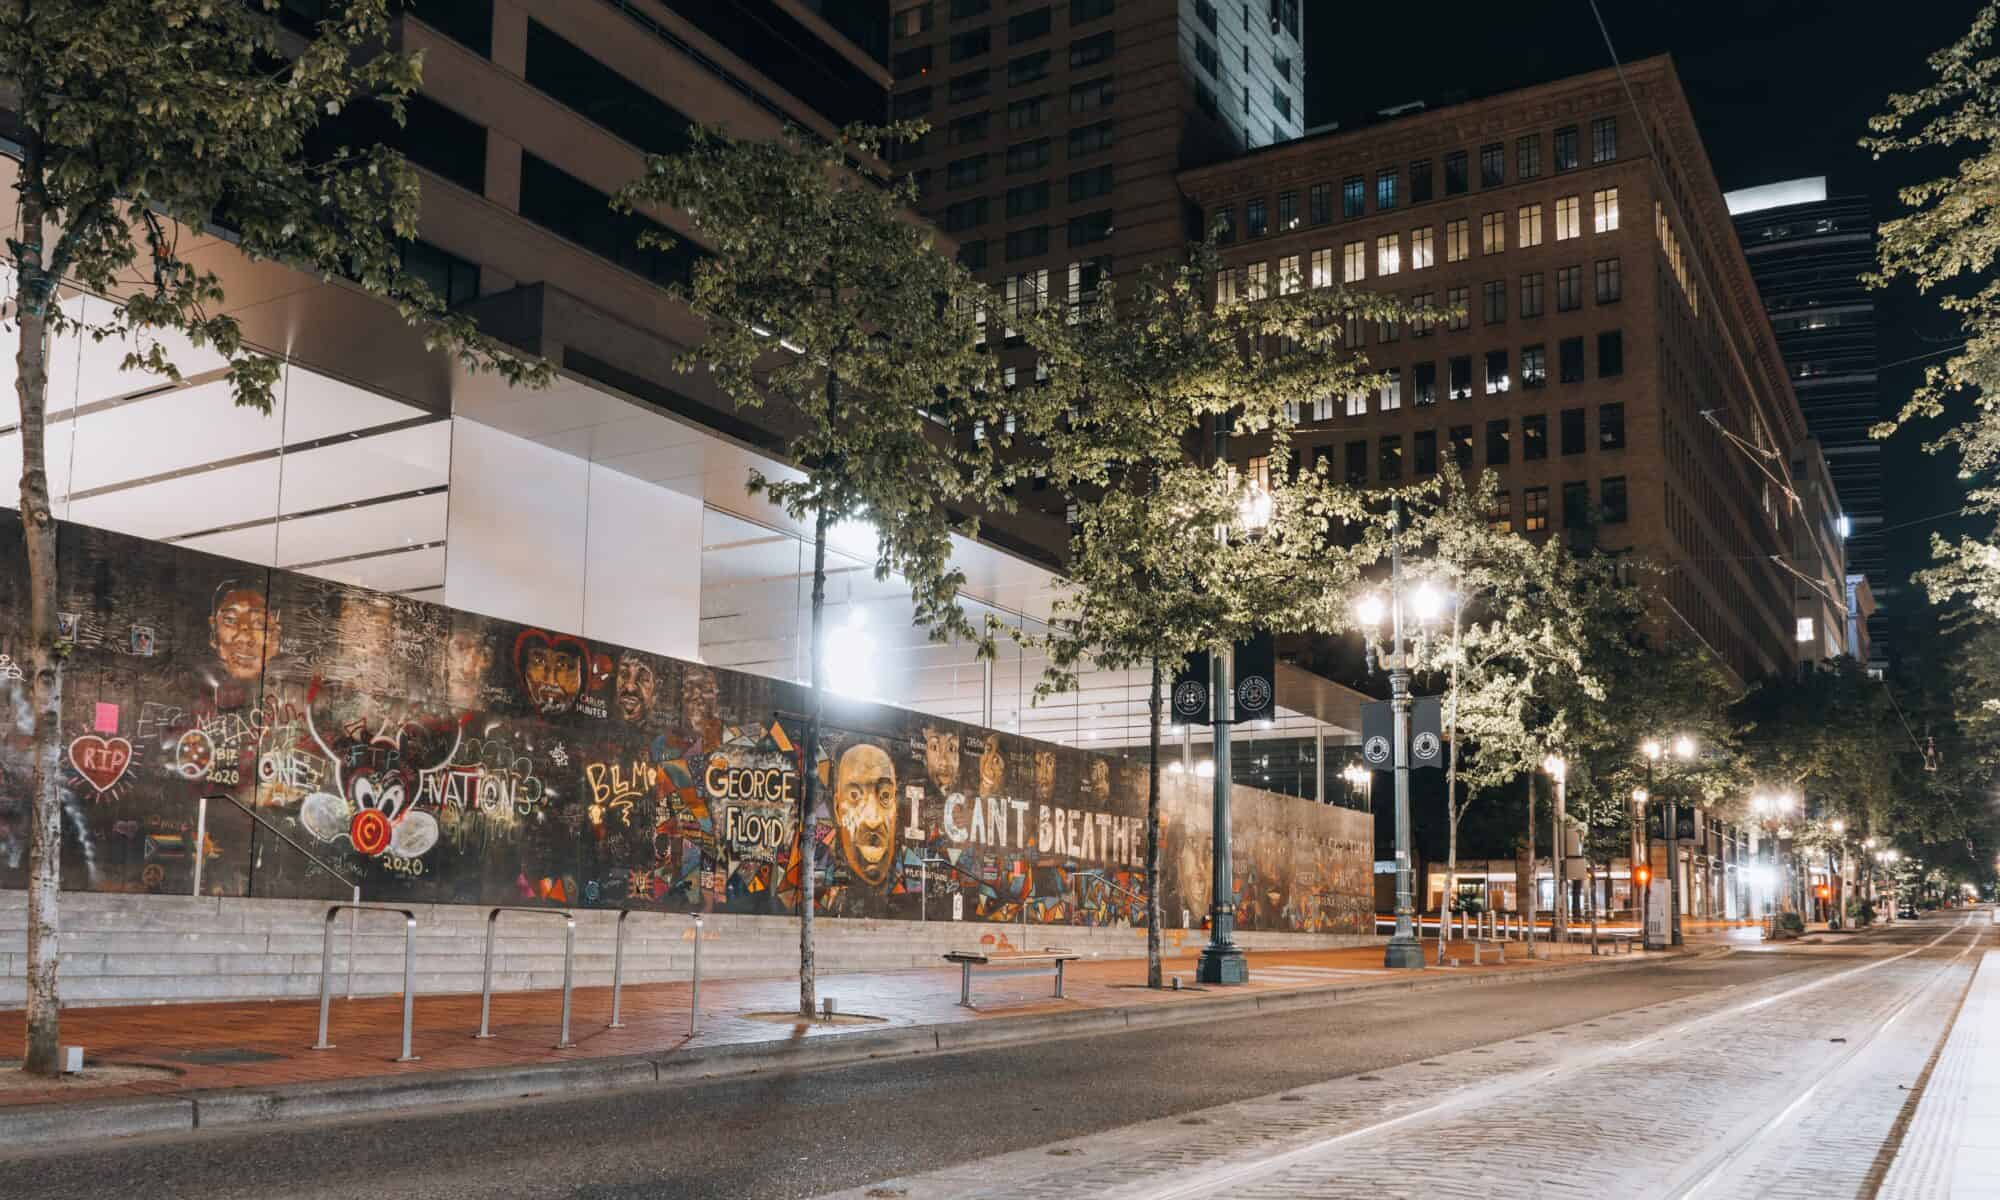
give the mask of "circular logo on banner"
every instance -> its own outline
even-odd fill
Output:
[[[1378,735],[1368,739],[1363,746],[1364,757],[1371,763],[1379,765],[1388,762],[1391,756],[1391,743],[1387,737]]]
[[[1174,691],[1173,706],[1176,713],[1183,716],[1191,716],[1199,714],[1207,705],[1207,686],[1195,681],[1184,681]]]
[[[1427,731],[1417,735],[1413,741],[1412,747],[1415,757],[1421,760],[1430,760],[1438,757],[1440,749],[1440,738],[1435,734]]]
[[[1250,713],[1260,713],[1270,708],[1272,697],[1272,688],[1270,683],[1265,677],[1252,675],[1238,683],[1237,696],[1239,707]]]

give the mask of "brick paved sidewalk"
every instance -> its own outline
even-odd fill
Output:
[[[414,1064],[393,1062],[400,1049],[401,1000],[395,996],[333,1001],[329,1051],[311,1052],[318,1016],[317,1002],[252,1002],[76,1009],[63,1014],[63,1040],[84,1046],[90,1063],[165,1067],[175,1074],[140,1082],[95,1085],[86,1075],[56,1084],[0,1086],[0,1107],[283,1085],[573,1061],[722,1045],[826,1037],[857,1028],[754,1018],[753,1013],[794,1011],[798,1000],[796,977],[704,981],[699,1035],[688,1035],[690,988],[685,982],[626,986],[621,1003],[625,1029],[609,1030],[610,988],[575,989],[570,1050],[554,1050],[560,1024],[560,992],[498,992],[492,1001],[491,1040],[475,1040],[480,1004],[477,994],[422,995],[415,1002]],[[1250,952],[1250,984],[1236,989],[1192,989],[1199,939],[1191,937],[1168,950],[1165,971],[1182,977],[1182,992],[1146,990],[1144,959],[1088,960],[1069,964],[1065,1000],[1051,997],[1052,975],[1028,967],[975,969],[976,1012],[959,1006],[959,969],[822,975],[818,995],[835,998],[840,1012],[881,1018],[868,1027],[911,1027],[1157,1004],[1198,1004],[1203,997],[1408,982],[1412,973],[1383,970],[1381,949]],[[1586,946],[1543,947],[1532,961],[1516,945],[1506,963],[1425,971],[1428,978],[1511,972],[1593,961]],[[21,1012],[0,1012],[0,1046],[19,1046],[24,1033]],[[1469,944],[1451,949],[1470,962]]]

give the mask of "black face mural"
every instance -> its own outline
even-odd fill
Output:
[[[331,896],[337,889],[299,853],[231,810],[212,807],[206,844],[195,845],[196,799],[226,792],[319,856],[362,878],[371,899],[493,904],[531,902],[753,913],[796,912],[804,870],[815,871],[816,906],[825,914],[915,919],[927,877],[932,918],[958,893],[966,920],[1090,925],[1139,922],[1145,846],[1144,772],[1107,758],[884,707],[832,700],[817,762],[804,764],[797,741],[808,696],[796,685],[685,662],[82,528],[62,528],[60,610],[77,646],[65,674],[63,816],[65,885],[103,891],[186,893],[200,853],[205,890],[224,895]],[[1363,933],[1371,930],[1370,826],[1364,815],[1239,788],[1236,875],[1245,928]],[[25,886],[28,726],[17,658],[25,570],[17,526],[4,525],[0,551],[0,888]],[[1162,849],[1170,926],[1186,906],[1197,926],[1207,911],[1208,804],[1169,787]],[[799,837],[805,769],[821,780],[810,838]]]

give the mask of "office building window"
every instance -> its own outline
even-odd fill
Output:
[[[1505,218],[1502,212],[1484,213],[1481,218],[1482,253],[1490,255],[1505,252]]]
[[[1485,381],[1485,391],[1487,395],[1506,394],[1510,388],[1510,379],[1508,367],[1508,352],[1504,350],[1490,350],[1485,353],[1486,376]]]
[[[1450,426],[1449,436],[1454,464],[1461,469],[1469,469],[1475,465],[1474,452],[1474,427],[1470,424]]]
[[[1399,410],[1402,406],[1401,377],[1400,368],[1390,367],[1382,372],[1379,394],[1379,411]]]
[[[1505,150],[1503,143],[1492,143],[1480,147],[1480,175],[1482,188],[1500,187],[1504,182],[1504,172]]]
[[[1048,34],[1051,28],[1052,10],[1048,5],[1038,9],[1011,17],[1008,22],[1008,39],[1010,45],[1016,45]]]
[[[1114,34],[1108,30],[1070,43],[1070,67],[1075,68],[1086,68],[1107,61],[1114,53]]]
[[[1198,63],[1211,77],[1219,77],[1219,55],[1214,45],[1207,40],[1198,36],[1195,40],[1195,56]]]
[[[1522,458],[1523,462],[1545,460],[1548,456],[1548,422],[1545,414],[1534,414],[1522,417]]]
[[[1520,281],[1521,300],[1520,305],[1520,314],[1523,318],[1540,317],[1544,310],[1543,285],[1543,275],[1539,272],[1522,274]]]
[[[1042,138],[1011,145],[1006,152],[1006,170],[1011,174],[1044,168],[1050,162],[1050,139]]]
[[[1075,26],[1111,14],[1114,10],[1116,0],[1070,0],[1070,25]]]
[[[1068,267],[1068,290],[1069,318],[1072,323],[1079,319],[1082,313],[1096,303],[1101,285],[1111,272],[1111,260],[1107,255],[1093,259],[1070,263]],[[1046,379],[1046,362],[1038,362],[1038,380]]]
[[[1385,482],[1400,480],[1402,476],[1403,452],[1403,441],[1401,435],[1391,435],[1381,438],[1379,443],[1378,478]]]
[[[1556,203],[1555,218],[1556,227],[1554,239],[1559,242],[1580,237],[1580,198],[1575,196],[1559,198]]]
[[[1437,384],[1436,363],[1427,361],[1414,364],[1412,368],[1412,400],[1414,405],[1419,407],[1436,405],[1437,397]]]
[[[1446,327],[1448,331],[1461,331],[1469,328],[1469,289],[1465,287],[1447,288],[1446,297],[1446,305],[1451,311]]]
[[[1431,160],[1427,159],[1412,160],[1409,166],[1409,195],[1411,204],[1429,202],[1433,197],[1433,170]]]
[[[927,73],[934,64],[934,48],[928,45],[904,50],[896,53],[892,61],[892,74],[896,80],[901,81],[921,76]]]
[[[1557,268],[1557,311],[1573,311],[1581,306],[1581,266],[1574,265]]]
[[[1482,309],[1483,321],[1488,324],[1501,322],[1506,319],[1507,288],[1504,280],[1493,280],[1482,283]]]
[[[1294,293],[1301,289],[1302,283],[1299,254],[1281,257],[1278,267],[1278,294],[1282,296]]]
[[[1507,418],[1488,420],[1486,424],[1486,463],[1490,466],[1504,465],[1510,462],[1511,446],[1511,423]]]
[[[1554,165],[1556,171],[1561,172],[1575,169],[1578,165],[1578,130],[1574,125],[1556,130],[1554,137]]]
[[[1412,337],[1427,337],[1433,332],[1435,325],[1435,317],[1431,315],[1435,300],[1434,292],[1417,293],[1412,298],[1412,308],[1415,310],[1411,319]]]
[[[1345,416],[1365,416],[1368,412],[1368,393],[1364,390],[1358,388],[1346,393],[1344,398],[1345,410]]]
[[[1619,301],[1622,296],[1621,264],[1618,258],[1596,260],[1595,267],[1595,299],[1598,304],[1607,304]]]
[[[988,202],[985,196],[952,203],[944,211],[943,227],[948,232],[956,232],[978,226],[988,220]]]
[[[1445,191],[1447,195],[1464,194],[1468,189],[1468,160],[1466,151],[1458,150],[1445,154],[1444,159]]]
[[[1350,283],[1360,281],[1365,278],[1366,265],[1366,244],[1361,241],[1350,241],[1343,246],[1343,282]]]
[[[1309,221],[1315,225],[1326,224],[1331,218],[1331,185],[1327,183],[1316,183],[1309,187]]]
[[[1394,320],[1383,320],[1378,323],[1378,341],[1382,343],[1390,343],[1399,341],[1401,336],[1401,323]]]
[[[952,35],[949,40],[949,54],[951,63],[961,62],[988,53],[991,46],[991,34],[989,28],[982,27]]]
[[[1535,133],[1522,136],[1517,139],[1517,178],[1525,180],[1539,177],[1542,173],[1542,151],[1541,134]]]
[[[1586,481],[1566,481],[1562,485],[1563,523],[1566,530],[1589,529],[1591,522],[1589,489]]]
[[[1007,112],[1009,130],[1017,130],[1038,127],[1046,121],[1049,114],[1049,95],[1043,95],[1010,102]]]
[[[1313,402],[1313,421],[1322,422],[1330,420],[1335,416],[1335,400],[1331,394],[1316,398]]]
[[[1196,0],[1195,7],[1197,17],[1211,33],[1218,32],[1218,14],[1213,0]]]
[[[1393,168],[1378,170],[1376,177],[1376,206],[1379,211],[1385,211],[1393,209],[1397,206],[1398,198],[1397,190],[1398,176]]]
[[[1113,187],[1113,166],[1109,163],[1070,174],[1068,180],[1068,203],[1082,202],[1110,193]]]
[[[1268,217],[1266,201],[1261,197],[1247,201],[1245,207],[1247,236],[1253,239],[1265,236],[1268,232]]]
[[[1586,410],[1582,408],[1563,409],[1560,414],[1561,453],[1566,456],[1584,453],[1587,449],[1585,430],[1585,420]]]
[[[990,0],[952,0],[951,16],[953,20],[963,19],[986,13],[990,7]]]
[[[1605,525],[1626,524],[1629,519],[1629,505],[1626,477],[1605,477],[1601,482],[1601,519]]]
[[[1518,212],[1517,245],[1524,249],[1541,245],[1543,240],[1542,206],[1539,202],[1520,206]]]
[[[1523,492],[1523,528],[1525,532],[1539,532],[1548,530],[1549,489],[1545,486],[1525,488]]]
[[[932,88],[925,87],[897,94],[892,103],[892,113],[895,120],[913,120],[929,112],[932,106]]]
[[[897,40],[917,36],[931,29],[934,15],[932,3],[923,3],[895,13],[893,20],[893,32]]]
[[[1049,74],[1050,51],[1043,50],[1011,59],[1008,65],[1008,82],[1010,86],[1020,86],[1043,79]]]
[[[1342,337],[1343,345],[1349,348],[1357,348],[1365,345],[1365,323],[1359,315],[1350,315],[1343,321],[1343,332]]]
[[[1014,260],[1046,254],[1049,248],[1049,230],[1047,226],[1038,226],[1008,232],[1005,239],[1007,260]]]
[[[1330,287],[1333,282],[1333,268],[1332,251],[1329,247],[1311,251],[1310,265],[1311,269],[1310,286],[1314,288]]]
[[[1367,481],[1368,444],[1366,440],[1348,441],[1345,446],[1345,480],[1351,486],[1364,485]]]
[[[1611,161],[1617,158],[1617,118],[1612,116],[1593,118],[1592,125],[1592,163],[1602,163]]]
[[[1286,191],[1279,194],[1277,210],[1278,229],[1282,232],[1294,230],[1299,226],[1299,217],[1297,211],[1297,195],[1295,191]]]
[[[1411,266],[1412,271],[1430,268],[1434,265],[1433,248],[1433,230],[1430,225],[1411,230]]]
[[[988,135],[990,124],[990,113],[981,112],[961,117],[952,121],[948,128],[948,139],[950,143],[961,145],[984,141]]]
[[[957,258],[958,263],[970,271],[977,271],[985,268],[988,264],[988,243],[983,240],[961,242]]]
[[[1584,376],[1584,346],[1582,337],[1563,338],[1559,344],[1559,381],[1563,383],[1583,382]]]
[[[1594,228],[1596,233],[1603,233],[1615,231],[1619,228],[1619,212],[1618,189],[1613,187],[1594,191],[1593,196]]]
[[[1006,217],[1011,220],[1045,210],[1050,203],[1050,188],[1046,179],[1008,189],[1005,198]]]
[[[1456,355],[1448,359],[1448,393],[1451,400],[1468,400],[1472,395],[1471,360],[1470,355]]]
[[[1379,235],[1376,241],[1377,255],[1377,276],[1387,276],[1399,273],[1401,268],[1400,243],[1400,236],[1396,234]]]
[[[1490,529],[1496,532],[1510,532],[1512,528],[1512,491],[1502,490],[1495,493],[1486,514],[1486,518]]]
[[[1540,388],[1546,385],[1546,364],[1545,347],[1540,344],[1523,347],[1521,358],[1521,381],[1524,388]]]
[[[988,156],[983,154],[953,161],[947,165],[946,186],[953,189],[979,184],[986,179]]]
[[[1221,267],[1217,273],[1217,303],[1221,305],[1236,302],[1241,297],[1243,268]]]
[[[1446,263],[1455,263],[1463,260],[1469,256],[1469,221],[1463,217],[1447,221],[1445,228],[1446,236]]]
[[[984,69],[959,76],[950,81],[948,92],[949,103],[958,103],[986,96],[990,90],[990,71]]]
[[[1622,403],[1609,403],[1599,407],[1599,450],[1614,450],[1623,449],[1626,444],[1624,407]]]
[[[1434,475],[1437,470],[1437,432],[1433,430],[1422,430],[1415,433],[1413,439],[1413,475],[1420,477]]]
[[[1112,210],[1107,209],[1073,218],[1067,223],[1068,246],[1075,247],[1092,244],[1109,238],[1114,228]]]
[[[1101,78],[1072,85],[1069,91],[1069,108],[1072,113],[1083,113],[1095,111],[1108,107],[1115,99],[1111,76]]]
[[[1269,298],[1268,263],[1260,261],[1248,265],[1244,299],[1250,301],[1260,301]]]
[[[1362,215],[1365,207],[1365,179],[1360,176],[1350,176],[1343,181],[1343,217],[1354,218]]]
[[[1622,331],[1612,330],[1598,333],[1597,338],[1597,354],[1600,379],[1622,375]]]
[[[1233,243],[1235,239],[1235,231],[1234,212],[1232,206],[1222,206],[1216,212],[1213,226],[1217,243],[1224,245]]]

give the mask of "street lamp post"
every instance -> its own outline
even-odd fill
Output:
[[[1669,929],[1668,944],[1678,947],[1684,944],[1681,918],[1679,889],[1677,807],[1673,796],[1662,800],[1662,837],[1666,843],[1668,896],[1667,903]],[[1654,765],[1667,755],[1669,749],[1659,741],[1650,739],[1641,744],[1641,751],[1647,762],[1647,771],[1645,792],[1648,797],[1654,795]],[[1695,756],[1696,746],[1692,738],[1680,734],[1670,741],[1673,756],[1687,762]]]
[[[1559,755],[1551,754],[1544,759],[1543,767],[1553,783],[1552,829],[1553,833],[1551,850],[1554,905],[1552,913],[1552,943],[1567,944],[1569,898],[1566,864],[1567,823],[1566,818],[1566,763]]]

